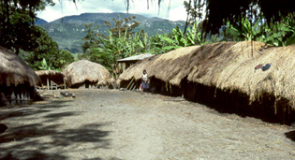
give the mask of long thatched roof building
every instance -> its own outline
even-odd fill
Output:
[[[120,75],[119,80],[121,83],[128,82],[133,78],[139,81],[141,78],[143,69],[146,69],[151,80],[157,80],[162,82],[168,86],[173,86],[177,88],[179,92],[189,99],[193,100],[200,99],[212,98],[207,101],[212,101],[223,102],[225,93],[231,97],[237,98],[226,100],[235,103],[232,105],[241,106],[245,102],[247,106],[258,103],[262,105],[272,106],[271,111],[275,114],[280,114],[282,120],[291,119],[295,120],[295,112],[292,118],[290,115],[295,110],[295,74],[293,74],[295,66],[295,46],[279,47],[269,47],[261,42],[224,42],[198,46],[182,48],[160,55],[149,58],[132,66]],[[238,98],[243,97],[244,101],[235,102]],[[210,94],[205,97],[206,93]],[[264,100],[267,104],[263,104]],[[198,98],[199,95],[203,98]]]
[[[110,74],[108,70],[100,64],[88,61],[89,60],[79,60],[81,61],[74,62],[69,65],[63,72],[65,76],[65,80],[67,85],[70,87],[76,88],[86,84],[86,88],[90,85],[94,85],[100,82],[102,82],[101,83],[105,81],[107,82],[110,78]]]
[[[11,51],[5,48],[0,46],[0,105],[3,105],[11,103],[18,103],[29,102],[34,96],[34,88],[35,84],[39,82],[40,79],[33,69],[29,66],[20,58],[14,53]]]

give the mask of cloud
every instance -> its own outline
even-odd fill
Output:
[[[57,4],[54,6],[47,6],[45,10],[37,13],[37,17],[44,19],[49,22],[66,16],[73,15],[79,15],[83,13],[106,13],[121,12],[126,13],[126,0],[77,0],[76,5],[70,0],[64,0],[60,3],[59,0],[53,0]],[[183,5],[184,0],[165,0],[161,4],[160,13],[158,7],[157,0],[152,0],[152,3],[149,4],[149,9],[147,9],[147,0],[134,0],[130,4],[129,13],[139,14],[144,15],[150,17],[157,17],[171,20],[175,21],[176,20],[186,20],[186,14],[185,9]],[[170,11],[168,13],[168,8],[170,1],[171,1],[170,7]]]

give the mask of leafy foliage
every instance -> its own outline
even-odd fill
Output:
[[[194,4],[192,8],[191,0],[187,1],[184,4],[187,9],[188,14],[188,18],[187,22],[189,22],[190,17],[197,18],[200,8],[205,7],[205,13],[206,13],[203,30],[208,34],[215,34],[219,33],[221,27],[224,26],[226,21],[233,23],[238,22],[243,19],[239,17],[245,17],[249,18],[253,20],[261,17],[262,16],[268,24],[280,22],[283,18],[291,14],[295,13],[295,1],[285,0],[233,0],[193,0]],[[126,0],[126,8],[128,13],[131,0]],[[163,3],[163,0],[158,0],[159,11],[160,9],[161,3]],[[147,0],[147,8],[149,8],[149,4],[153,0]]]
[[[91,24],[84,24],[84,25],[86,29],[84,32],[86,33],[86,36],[81,39],[85,41],[84,42],[82,45],[83,53],[87,52],[88,49],[95,47],[97,47],[100,42],[99,41],[97,38],[97,37],[99,34],[94,31],[98,29],[99,28],[101,27],[99,25],[95,26],[97,27],[91,28],[93,24],[94,23],[89,23]]]
[[[111,23],[111,26],[115,26],[115,21],[111,20],[115,17],[117,19],[118,14],[123,20],[129,16],[136,16],[136,21],[140,22],[140,25],[136,27],[132,30],[133,36],[142,30],[146,32],[149,37],[155,35],[157,33],[161,34],[163,33],[167,33],[171,32],[173,28],[177,25],[183,30],[183,27],[185,23],[184,21],[171,21],[158,18],[147,18],[143,16],[135,14],[118,13],[84,13],[78,16],[68,16],[63,18],[63,22],[61,19],[48,23],[39,25],[47,30],[52,39],[58,43],[60,49],[64,49],[68,50],[72,53],[83,53],[81,46],[85,41],[81,39],[86,36],[85,31],[87,30],[83,24],[91,22],[94,24],[90,27],[93,28],[98,25],[101,26],[97,30],[93,30],[98,34],[104,34],[108,37],[108,32],[111,28],[105,25],[105,19]],[[132,24],[132,21],[129,21],[128,24]]]
[[[184,6],[186,10],[187,14],[186,24],[184,28],[184,33],[186,33],[186,30],[189,25],[191,27],[195,25],[197,18],[202,18],[203,13],[202,12],[204,11],[202,11],[204,7],[205,4],[200,2],[202,1],[200,0],[190,0],[188,1],[184,1]]]
[[[127,33],[126,37],[127,36],[128,37],[133,34],[132,31],[134,28],[138,27],[140,23],[135,20],[136,18],[136,16],[129,17],[124,18],[124,20],[120,18],[120,16],[118,13],[118,20],[114,18],[112,19],[115,23],[116,24],[112,27],[111,23],[109,21],[105,21],[106,26],[110,28],[109,30],[111,31],[114,36],[119,36],[119,33],[124,34],[126,31]]]
[[[186,34],[183,33],[181,29],[177,26],[176,27],[171,34],[163,34],[161,35],[157,34],[157,35],[150,38],[151,51],[153,49],[153,53],[160,54],[176,49],[183,47],[185,47],[195,45],[201,45],[205,44],[210,43],[210,37],[207,42],[206,40],[202,39],[202,33],[196,21],[192,28],[188,28]],[[218,41],[220,40],[215,40]]]
[[[36,42],[36,38],[38,38],[41,34],[34,24],[35,18],[35,12],[38,11],[43,10],[47,4],[53,5],[54,4],[52,0],[36,0],[32,1],[24,0],[6,0],[0,2],[0,37],[1,37],[0,41],[0,45],[14,50],[18,54],[20,49],[27,51],[31,51],[35,49],[38,45]]]
[[[53,41],[51,37],[47,34],[46,30],[40,27],[36,26],[36,30],[37,28],[41,34],[39,38],[36,39],[37,46],[38,46],[35,50],[31,52],[27,52],[23,51],[20,53],[20,57],[26,61],[33,69],[38,70],[46,68],[55,69],[59,69],[59,70],[66,64],[74,61],[74,59],[71,53],[67,51],[59,51],[57,43]],[[44,60],[46,61],[46,65],[44,65]]]
[[[274,46],[285,46],[295,44],[295,19],[294,21],[295,16],[294,14],[290,14],[289,16],[282,18],[283,19],[279,22],[271,22],[267,29],[268,33],[267,42],[268,43]]]
[[[260,40],[263,41],[262,37],[265,33],[262,27],[260,27],[259,22],[260,24],[260,19],[257,19],[255,23],[252,24],[246,17],[242,17],[240,21],[235,23],[231,23],[228,21],[226,22],[225,33],[224,32],[226,39],[224,40],[229,40],[238,41],[240,40],[245,41],[249,41],[253,40],[258,41]]]
[[[224,40],[229,41],[227,40],[238,41],[249,41],[253,40],[256,41],[260,41],[272,46],[283,46],[290,45],[295,43],[295,26],[294,15],[292,14],[287,17],[283,18],[281,22],[276,22],[272,21],[268,24],[266,23],[262,24],[261,19],[256,19],[256,23],[252,23],[245,17],[243,17],[241,21],[236,23],[230,23],[230,21],[227,21],[226,24],[224,31]]]
[[[120,58],[124,58],[127,54],[131,55],[139,51],[144,50],[147,46],[147,34],[142,31],[138,33],[134,34],[132,30],[140,24],[135,21],[136,16],[125,18],[125,21],[121,20],[118,14],[118,20],[114,19],[115,23],[112,29],[111,22],[105,21],[106,26],[110,27],[110,30],[108,31],[108,35],[95,33],[95,30],[99,28],[99,26],[92,28],[93,23],[85,24],[86,30],[87,35],[82,39],[85,41],[82,46],[84,53],[78,58],[84,58],[88,59],[92,61],[98,62],[103,65],[109,70],[112,71],[115,75],[118,74],[118,69],[117,71],[118,65],[117,60]],[[131,24],[129,22],[132,20]]]
[[[39,68],[42,70],[51,70],[51,67],[48,65],[47,64],[46,60],[44,57],[41,63],[41,66]]]

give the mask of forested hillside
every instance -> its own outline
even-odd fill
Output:
[[[60,49],[64,49],[68,50],[72,53],[82,53],[81,45],[83,44],[82,37],[86,36],[84,25],[86,23],[94,23],[94,26],[98,25],[102,26],[96,30],[97,33],[108,34],[108,28],[105,24],[105,20],[111,22],[112,26],[114,23],[111,19],[117,19],[119,14],[121,19],[123,19],[132,16],[136,16],[136,21],[141,24],[132,31],[137,32],[143,29],[149,36],[155,35],[157,33],[159,34],[171,32],[177,25],[183,30],[185,23],[184,21],[171,21],[159,18],[149,18],[139,15],[135,14],[117,13],[84,13],[84,14],[72,16],[68,16],[54,21],[49,23],[36,23],[47,30],[48,34],[58,43]]]

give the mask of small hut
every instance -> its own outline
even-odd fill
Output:
[[[89,85],[96,85],[100,82],[108,81],[110,78],[110,74],[108,70],[100,64],[88,61],[89,60],[79,60],[81,61],[74,62],[69,65],[63,72],[67,86],[71,87],[72,88],[78,88],[82,87],[89,88]]]
[[[62,72],[51,70],[38,70],[40,71],[36,71],[36,73],[40,78],[41,80],[39,85],[41,85],[41,89],[43,89],[45,88],[49,90],[52,89],[56,89],[60,87],[61,89],[61,87],[65,88],[66,87],[64,79],[64,74]]]
[[[141,61],[146,58],[148,58],[154,56],[153,54],[147,53],[143,53],[145,54],[141,54],[129,57],[123,59],[117,60],[117,62],[122,64],[120,65],[124,67],[120,67],[124,70],[123,71],[125,70],[132,65],[139,61]]]
[[[5,48],[0,46],[0,107],[1,105],[18,104],[29,103],[31,100],[35,98],[35,87],[34,89],[35,84],[39,82],[39,78],[32,68],[28,65],[20,58],[14,53],[11,51]]]

